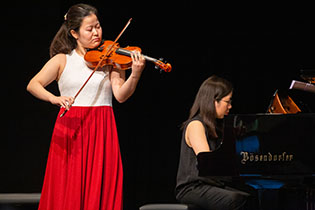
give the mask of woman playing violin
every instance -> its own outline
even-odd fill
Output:
[[[102,68],[102,71],[97,71],[74,100],[74,95],[89,76],[92,70],[87,67],[84,57],[87,49],[97,47],[102,41],[102,29],[97,15],[97,11],[94,7],[84,4],[78,4],[71,7],[65,16],[65,20],[52,42],[50,48],[51,59],[45,64],[38,74],[34,76],[27,86],[27,90],[36,97],[40,99],[61,107],[60,113],[69,110],[65,116],[57,118],[53,132],[39,208],[47,210],[62,209],[85,210],[89,209],[122,210],[122,197],[123,173],[119,146],[115,121],[112,108],[112,94],[118,102],[125,102],[134,92],[145,65],[145,59],[138,51],[131,54],[132,62],[131,75],[126,79],[124,71],[113,68]],[[57,81],[61,96],[56,96],[44,88],[55,80]]]

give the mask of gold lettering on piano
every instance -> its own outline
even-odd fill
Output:
[[[248,161],[251,162],[289,162],[293,160],[293,154],[288,154],[285,152],[284,152],[280,154],[272,154],[269,152],[266,154],[258,154],[247,152],[242,151],[240,154],[242,157],[241,162],[242,164],[246,164]]]

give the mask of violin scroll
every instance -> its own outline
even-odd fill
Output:
[[[166,62],[163,58],[158,59],[160,60],[156,60],[155,65],[156,65],[155,68],[160,70],[162,73],[162,71],[169,72],[173,69],[172,68],[171,64]]]

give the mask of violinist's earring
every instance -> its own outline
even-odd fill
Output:
[[[64,16],[64,20],[67,21],[67,12]]]

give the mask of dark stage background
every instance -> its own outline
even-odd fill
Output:
[[[114,108],[118,129],[124,167],[124,209],[133,210],[148,202],[175,202],[173,191],[175,184],[181,134],[180,125],[187,117],[195,95],[202,81],[214,74],[225,77],[235,85],[232,113],[264,113],[276,88],[287,89],[292,79],[299,79],[299,69],[315,69],[315,39],[314,21],[315,14],[308,5],[245,5],[233,4],[219,5],[202,1],[181,2],[159,1],[136,3],[138,1],[84,1],[95,6],[99,9],[104,38],[113,41],[130,17],[134,19],[119,41],[121,46],[133,45],[141,47],[144,53],[153,57],[164,57],[173,65],[173,72],[161,74],[155,70],[153,64],[148,63],[135,93],[126,103],[120,104],[114,101]],[[51,136],[58,108],[35,98],[26,91],[27,83],[49,59],[48,50],[50,43],[63,21],[63,16],[71,5],[79,2],[55,0],[32,2],[26,1],[20,2],[10,1],[3,7],[1,29],[3,55],[1,60],[4,65],[2,69],[2,127],[0,145],[0,193],[17,192],[40,192],[43,179]],[[295,92],[296,97],[304,97],[303,100],[314,101],[314,94]],[[53,83],[47,88],[58,95],[57,84]]]

